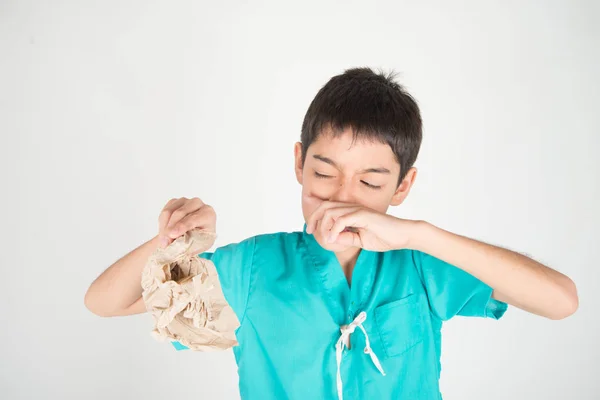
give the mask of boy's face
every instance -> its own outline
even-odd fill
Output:
[[[400,167],[389,144],[364,140],[357,140],[353,143],[352,131],[348,129],[335,138],[327,131],[320,134],[315,142],[308,147],[304,165],[302,165],[302,154],[301,143],[295,144],[295,170],[298,181],[302,186],[302,209],[305,222],[323,201],[331,201],[358,204],[385,214],[389,206],[401,204],[407,196],[416,176],[416,169],[411,168],[399,186],[398,179],[400,175]],[[326,243],[318,229],[313,234],[320,245],[330,251],[341,252],[349,249],[345,246]]]

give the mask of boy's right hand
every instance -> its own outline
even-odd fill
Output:
[[[193,229],[198,228],[212,232],[216,232],[216,214],[213,208],[209,205],[204,204],[199,198],[195,197],[190,199],[184,197],[177,199],[171,199],[165,206],[161,212],[159,218],[159,231],[160,245],[163,249],[171,243],[178,237]]]

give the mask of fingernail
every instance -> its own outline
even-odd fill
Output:
[[[160,241],[160,245],[163,249],[164,248],[168,245],[168,238],[164,237],[162,237]]]

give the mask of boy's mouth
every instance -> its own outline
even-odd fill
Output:
[[[349,232],[356,233],[359,231],[356,228],[352,227],[345,227],[345,229],[341,232]]]

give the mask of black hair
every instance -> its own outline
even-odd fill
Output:
[[[399,184],[416,161],[422,140],[422,122],[419,108],[415,100],[399,83],[395,82],[395,75],[393,71],[387,74],[382,71],[375,73],[371,68],[348,68],[344,73],[332,77],[319,91],[311,103],[305,115],[301,132],[302,154],[302,165],[305,161],[308,147],[315,141],[322,132],[324,127],[329,127],[334,135],[339,135],[347,128],[351,128],[354,136],[353,140],[360,138],[375,140],[388,144],[392,149],[400,166]]]

